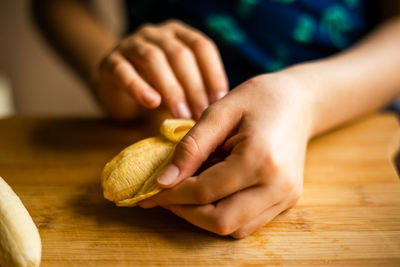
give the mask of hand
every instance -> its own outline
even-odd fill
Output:
[[[99,98],[109,112],[116,117],[129,117],[136,113],[138,108],[137,103],[146,108],[153,109],[159,106],[162,100],[174,117],[186,118],[191,117],[198,119],[206,108],[226,94],[228,90],[227,79],[219,53],[215,45],[210,39],[200,32],[178,21],[168,21],[158,25],[147,24],[143,26],[130,36],[122,40],[117,47],[103,59],[98,72],[96,82]]]
[[[231,235],[237,238],[245,237],[266,224],[283,211],[293,206],[297,201],[302,191],[302,175],[307,142],[310,135],[311,119],[310,97],[305,87],[289,75],[281,73],[258,76],[240,85],[225,97],[208,108],[199,121],[182,140],[177,147],[171,164],[166,167],[158,178],[159,186],[168,189],[140,203],[141,207],[147,208],[159,205],[199,227],[221,235]],[[202,172],[197,176],[191,176],[219,145],[229,152],[229,156]]]

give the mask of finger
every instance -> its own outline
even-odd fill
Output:
[[[220,235],[227,235],[232,233],[239,229],[241,226],[245,225],[262,213],[267,208],[276,204],[279,197],[275,191],[267,190],[263,187],[253,187],[236,193],[229,197],[220,201],[216,205],[208,204],[199,206],[183,205],[170,205],[165,207],[177,215],[183,218],[189,222],[199,227]]]
[[[232,151],[235,146],[239,143],[245,140],[246,136],[246,135],[242,133],[239,133],[232,136],[225,141],[222,147],[223,150],[226,151]]]
[[[241,112],[232,104],[227,101],[223,102],[217,103],[207,109],[198,122],[178,144],[177,146],[170,164],[162,171],[157,179],[158,185],[164,188],[168,188],[172,187],[184,179],[192,175],[208,157],[226,138],[238,124],[241,118]]]
[[[177,37],[190,47],[194,53],[200,68],[204,80],[206,85],[211,103],[215,102],[224,96],[228,91],[228,81],[222,61],[218,50],[215,44],[208,37],[194,29],[186,27],[181,24],[177,24],[175,25]]]
[[[257,183],[255,176],[247,172],[243,174],[240,158],[235,155],[230,157],[227,161],[223,161],[216,164],[206,170],[196,177],[191,177],[186,179],[171,189],[163,191],[147,200],[153,202],[157,205],[186,204],[207,204],[226,197],[245,188],[253,186]],[[146,207],[150,207],[149,203]]]
[[[163,101],[174,117],[186,118],[190,118],[192,115],[188,107],[182,87],[175,76],[169,64],[165,55],[160,48],[142,39],[137,38],[123,48],[123,52],[133,64],[138,64],[141,69],[146,73],[146,75],[152,84],[160,93]]]
[[[164,38],[159,35],[153,35],[147,36],[147,39],[157,45],[164,51],[175,74],[185,91],[186,97],[188,101],[195,119],[199,119],[202,113],[208,106],[208,98],[205,86],[201,76],[201,74],[195,58],[191,50],[179,40],[172,37]]]
[[[107,113],[109,115],[113,118],[119,120],[125,120],[134,118],[140,111],[139,103],[126,89],[121,86],[113,79],[109,75],[105,76],[101,75],[100,78],[99,84],[96,88],[99,102]]]
[[[232,233],[231,234],[232,237],[239,239],[246,237],[267,224],[271,221],[277,216],[285,210],[283,204],[279,203],[269,208],[268,208],[258,216]]]
[[[110,76],[120,87],[124,88],[126,92],[136,99],[137,99],[139,103],[145,107],[150,108],[154,108],[158,107],[161,101],[160,95],[149,85],[140,77],[130,62],[124,58],[121,54],[117,52],[112,52],[109,56],[106,61],[102,64],[101,69],[103,73]]]

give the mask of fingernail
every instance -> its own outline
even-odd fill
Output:
[[[156,204],[158,203],[153,202],[155,201],[148,200],[144,200],[140,202],[139,205],[142,208],[152,208],[158,205]]]
[[[225,97],[228,92],[222,91],[224,92],[218,92],[217,95],[217,99],[220,99],[224,97],[224,95]]]
[[[190,111],[186,104],[181,102],[176,107],[176,111],[174,115],[177,117],[186,118],[191,118],[191,116],[192,116]]]
[[[156,102],[158,97],[153,93],[149,91],[144,91],[143,93],[143,97],[144,101],[148,104],[152,104]]]
[[[216,99],[218,100],[224,97],[227,93],[226,91],[221,91],[216,94]]]
[[[162,185],[169,185],[175,181],[179,174],[179,170],[178,167],[173,164],[169,164],[159,175],[157,179],[157,182]]]

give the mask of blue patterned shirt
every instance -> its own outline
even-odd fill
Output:
[[[232,88],[251,77],[261,73],[276,71],[290,65],[297,63],[325,57],[347,48],[361,38],[368,31],[369,24],[366,18],[365,2],[361,0],[220,0],[141,0],[131,1],[126,1],[128,16],[130,20],[129,29],[130,33],[145,22],[159,23],[171,18],[179,19],[202,31],[213,39],[219,48],[227,73]]]

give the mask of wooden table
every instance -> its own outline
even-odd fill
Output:
[[[308,149],[303,196],[296,207],[278,216],[275,220],[253,235],[243,240],[235,240],[228,237],[220,237],[197,228],[162,209],[119,208],[103,199],[99,181],[99,175],[104,164],[121,149],[134,142],[157,132],[157,127],[148,120],[137,121],[130,124],[119,124],[97,119],[53,119],[13,118],[0,120],[0,174],[13,188],[21,198],[39,228],[43,245],[42,266],[143,266],[147,265],[248,266],[283,265],[303,266],[318,265],[346,266],[350,265],[373,266],[400,266],[400,183],[388,155],[400,126],[394,116],[386,114],[371,116],[314,140]]]

